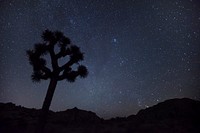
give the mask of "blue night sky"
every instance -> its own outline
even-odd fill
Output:
[[[51,106],[51,110],[58,111],[76,107],[95,112],[98,116],[106,118],[121,116],[126,116],[137,113],[140,109],[149,107],[167,99],[185,97],[200,100],[200,2],[197,0],[70,0],[0,0],[0,102],[12,102],[16,104],[31,108],[41,108],[47,89],[49,81],[42,81],[39,83],[32,83],[31,78],[32,68],[29,63],[26,54],[26,50],[33,48],[34,44],[42,41],[41,34],[45,29],[62,31],[68,37],[72,40],[72,43],[80,47],[85,54],[85,60],[81,63],[86,65],[89,71],[88,77],[84,79],[78,78],[73,84],[66,81],[60,81],[57,86]]]

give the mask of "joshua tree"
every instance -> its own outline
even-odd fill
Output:
[[[88,72],[86,67],[78,63],[84,59],[84,58],[83,54],[77,46],[71,44],[70,39],[64,36],[62,32],[57,32],[59,31],[54,32],[47,30],[45,30],[42,35],[43,41],[42,43],[35,44],[35,46],[33,50],[27,50],[27,52],[28,58],[30,63],[33,67],[32,81],[37,82],[50,79],[50,81],[46,95],[43,104],[37,127],[36,128],[36,132],[39,133],[43,132],[45,125],[49,109],[53,96],[57,83],[57,82],[65,79],[70,82],[74,82],[76,78],[76,77],[81,76],[79,77],[84,78],[87,76]],[[50,56],[51,64],[51,68],[46,67],[46,60],[42,57],[47,54]],[[67,62],[63,65],[59,67],[58,60],[58,59],[63,58],[65,57],[69,57],[68,58]],[[59,48],[59,52],[56,52],[55,48]],[[74,69],[74,67],[77,66],[77,69],[75,70],[72,69],[72,65]]]

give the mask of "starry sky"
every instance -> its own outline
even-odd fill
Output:
[[[126,116],[137,113],[140,110],[156,104],[167,99],[185,97],[200,100],[200,2],[197,0],[0,0],[0,102],[12,102],[30,108],[41,108],[47,89],[49,81],[43,81],[34,84],[31,80],[32,67],[28,62],[25,50],[32,49],[35,43],[42,42],[41,34],[45,29],[62,31],[65,35],[71,39],[72,43],[80,47],[85,54],[85,60],[81,63],[86,65],[89,71],[88,77],[84,79],[78,78],[73,84],[66,81],[60,81],[57,86],[51,106],[51,110],[58,111],[76,107],[81,109],[93,111],[99,116],[105,118],[120,116]]]

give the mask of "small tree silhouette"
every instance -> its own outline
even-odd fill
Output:
[[[43,104],[37,127],[36,128],[36,132],[39,133],[43,132],[45,125],[49,109],[53,96],[57,83],[57,82],[65,79],[70,82],[74,82],[76,78],[76,77],[81,76],[80,77],[84,78],[87,76],[88,72],[86,67],[78,63],[84,59],[83,53],[80,50],[80,48],[76,46],[71,44],[70,39],[64,36],[63,33],[58,31],[54,32],[47,30],[45,30],[42,35],[43,41],[45,42],[36,44],[33,50],[27,50],[27,52],[28,58],[30,63],[33,67],[32,81],[37,82],[50,79],[50,82]],[[46,61],[42,56],[49,54],[50,56],[51,64],[52,68],[48,68],[46,65]],[[67,62],[63,65],[59,67],[58,60],[59,59],[64,57],[69,57]],[[75,64],[77,64],[77,70],[73,70],[72,67]],[[55,48],[55,46],[58,46],[59,50],[60,51],[56,53]]]

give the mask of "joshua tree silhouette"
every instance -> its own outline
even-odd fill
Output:
[[[40,80],[46,80],[50,79],[50,84],[49,84],[45,99],[44,100],[40,116],[39,115],[39,120],[36,128],[36,132],[39,133],[43,132],[45,125],[49,109],[53,96],[57,83],[57,82],[65,79],[70,82],[74,82],[76,78],[76,77],[81,76],[80,77],[84,78],[87,76],[88,72],[86,67],[78,63],[84,59],[83,53],[80,50],[80,48],[74,45],[72,45],[70,39],[64,36],[62,32],[57,31],[53,32],[48,30],[45,30],[42,35],[43,41],[42,43],[35,44],[35,46],[33,50],[27,50],[27,54],[28,56],[29,62],[33,67],[32,81],[36,82],[40,82]],[[50,55],[51,64],[52,68],[48,68],[46,64],[46,60],[41,57],[48,54]],[[59,59],[64,57],[69,57],[67,62],[63,65],[59,67],[58,60]],[[72,67],[75,64],[77,64],[77,70],[73,70]],[[56,45],[58,49],[59,47],[59,52],[56,53],[56,49],[55,51]]]

